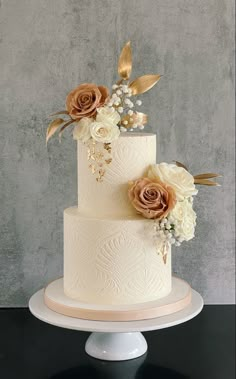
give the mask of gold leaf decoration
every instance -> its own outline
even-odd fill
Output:
[[[46,136],[46,143],[47,143],[49,139],[53,136],[60,126],[64,121],[64,120],[60,118],[56,118],[58,119],[53,120],[49,125],[47,129]]]
[[[59,138],[61,139],[62,134],[65,129],[71,124],[75,122],[77,120],[70,120],[66,122],[61,128],[59,134]]]
[[[132,54],[131,50],[130,41],[126,43],[126,44],[123,48],[120,55],[118,65],[118,72],[121,78],[125,80],[129,79],[132,69]]]
[[[197,184],[211,186],[219,186],[221,185],[217,183],[206,179],[194,179],[194,183]]]
[[[183,164],[181,162],[175,161],[174,161],[178,167],[182,167],[183,168],[187,171],[188,171],[187,167]]]
[[[60,111],[52,114],[47,117],[51,117],[57,115],[63,114],[67,115],[70,113],[68,111],[64,110],[65,111]]]
[[[161,76],[162,75],[145,75],[137,78],[129,84],[129,87],[132,91],[132,95],[138,95],[144,93],[149,90],[160,80]]]
[[[202,174],[194,175],[195,180],[196,179],[208,179],[212,178],[221,177],[221,175],[213,173],[204,173],[206,174]]]
[[[214,173],[202,173],[204,174],[199,174],[194,176],[194,183],[196,184],[212,186],[220,186],[219,184],[211,180],[207,180],[209,179],[219,177],[221,177],[221,175]]]
[[[89,168],[91,169],[92,174],[96,176],[96,181],[98,182],[102,182],[106,171],[106,166],[108,165],[112,162],[111,151],[111,144],[109,143],[104,143],[103,146],[92,139],[91,139],[86,143],[87,147],[87,156],[89,164]]]
[[[106,164],[110,164],[112,162],[112,158],[107,159],[105,160]]]

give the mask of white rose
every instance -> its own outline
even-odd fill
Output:
[[[95,120],[90,126],[90,131],[92,138],[98,142],[105,143],[110,143],[118,138],[120,134],[120,131],[117,125],[113,125],[108,123],[107,124],[100,122],[96,122]]]
[[[194,236],[195,229],[196,223],[196,214],[193,209],[192,204],[192,202],[187,199],[183,200],[185,201],[181,201],[177,202],[174,208],[170,213],[168,216],[168,221],[170,224],[174,224],[175,237],[179,238],[183,240],[187,241],[191,240]]]
[[[86,142],[91,138],[90,127],[90,126],[93,121],[91,118],[85,118],[87,117],[83,118],[78,122],[74,128],[73,133],[73,138],[77,140],[81,140],[82,142]]]
[[[106,124],[109,123],[113,125],[117,125],[120,121],[121,118],[120,117],[119,113],[115,111],[115,109],[111,107],[101,107],[97,109],[97,113],[96,120],[97,122],[101,122]]]
[[[184,198],[189,197],[196,195],[198,191],[194,184],[194,179],[192,175],[182,167],[179,167],[174,164],[168,164],[163,162],[155,165],[151,165],[148,171],[148,176],[150,179],[154,179],[158,177],[161,181],[165,183],[170,185],[175,191],[177,200],[184,200]]]

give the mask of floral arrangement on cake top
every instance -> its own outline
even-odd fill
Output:
[[[105,165],[110,164],[112,160],[111,149],[111,143],[118,138],[121,132],[137,130],[142,130],[147,122],[147,115],[134,109],[136,105],[141,107],[142,103],[138,98],[135,102],[131,100],[132,97],[142,94],[152,88],[160,79],[162,75],[145,75],[130,81],[130,77],[132,70],[132,55],[130,42],[127,42],[120,55],[118,65],[118,72],[120,79],[114,86],[113,84],[111,94],[107,87],[89,83],[81,84],[69,93],[66,99],[66,110],[60,111],[53,114],[51,116],[61,116],[54,119],[47,128],[46,143],[58,131],[60,140],[65,129],[72,125],[74,125],[73,134],[74,139],[79,140],[86,144],[88,148],[88,159],[90,162],[89,166],[93,174],[97,175],[97,181],[101,181],[105,173]],[[63,114],[66,118],[61,118]]]
[[[148,168],[145,176],[129,183],[128,195],[131,203],[137,212],[145,218],[154,220],[151,231],[157,247],[158,253],[162,255],[164,263],[166,263],[168,245],[180,246],[181,242],[191,240],[194,236],[197,215],[193,209],[193,198],[198,192],[195,185],[198,184],[212,186],[219,186],[219,184],[209,179],[219,177],[220,175],[212,173],[199,174],[194,176],[190,174],[187,168],[179,162],[169,164],[163,162],[159,164],[152,165]]]

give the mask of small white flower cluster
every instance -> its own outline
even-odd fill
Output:
[[[127,127],[130,123],[133,127],[129,127],[129,131],[133,131],[133,129],[139,128],[140,130],[144,129],[144,125],[142,123],[142,118],[139,119],[138,114],[133,109],[135,105],[139,106],[143,105],[141,100],[137,100],[135,104],[129,99],[132,95],[132,90],[125,84],[114,84],[112,87],[113,93],[107,105],[114,108],[119,114],[124,114],[129,117],[125,117],[121,122],[120,131],[127,132]],[[131,117],[134,116],[134,118]]]
[[[183,240],[182,240],[177,236],[175,234],[174,224],[170,224],[168,218],[164,218],[159,222],[155,222],[154,227],[153,225],[154,233],[154,238],[156,243],[165,243],[167,242],[171,244],[171,245],[180,246],[180,245]]]
[[[188,241],[194,238],[195,229],[196,223],[196,214],[193,209],[193,200],[191,196],[190,198],[186,198],[182,201],[177,202],[173,210],[169,213],[167,217],[160,220],[155,220],[153,227],[153,232],[155,243],[161,245],[166,243],[170,243],[171,245],[180,246],[183,241]]]

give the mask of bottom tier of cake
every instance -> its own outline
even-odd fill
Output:
[[[96,304],[133,304],[146,302],[158,299],[168,295],[171,290],[171,247],[162,252],[158,250],[151,236],[153,225],[152,221],[137,217],[130,219],[103,219],[89,218],[80,214],[77,207],[65,209],[64,216],[64,292],[69,297],[84,302]]]

